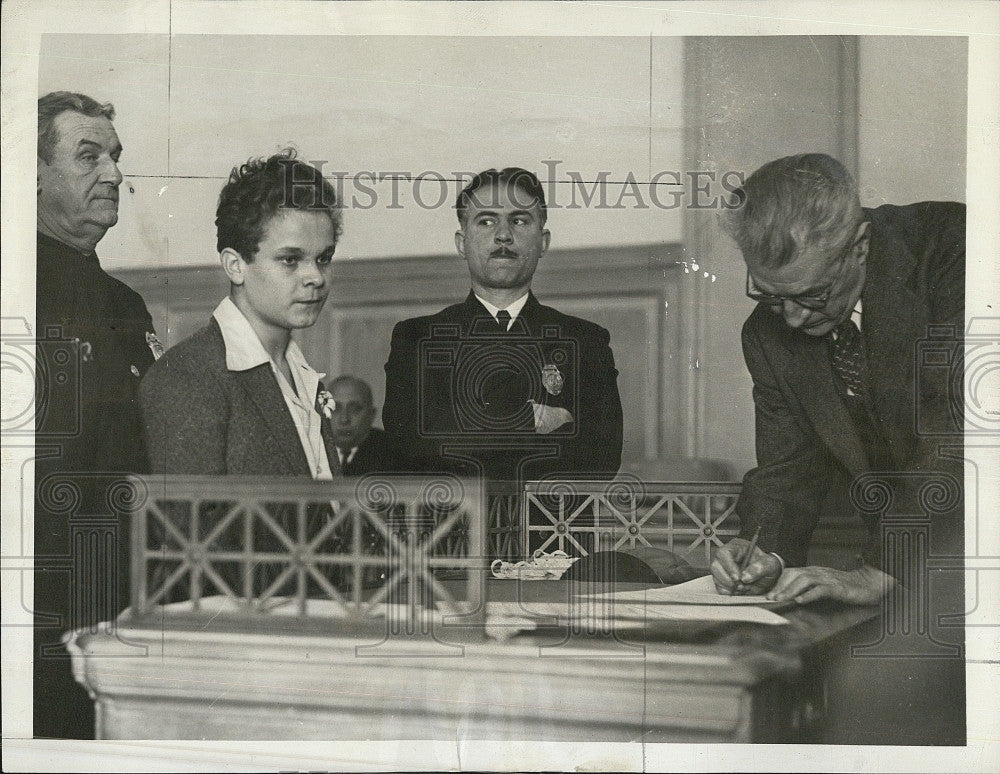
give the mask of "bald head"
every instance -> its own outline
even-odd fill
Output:
[[[373,406],[373,393],[368,383],[361,379],[352,375],[341,375],[334,380],[330,385],[331,393],[339,387],[357,394],[366,405]]]
[[[351,375],[342,375],[330,383],[329,389],[334,399],[336,406],[331,424],[335,443],[342,450],[346,451],[361,445],[368,436],[376,414],[371,387],[363,380]]]

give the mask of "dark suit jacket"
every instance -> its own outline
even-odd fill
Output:
[[[245,371],[227,370],[224,338],[214,317],[207,326],[171,349],[151,367],[140,386],[140,399],[151,466],[154,472],[178,474],[231,475],[293,475],[310,476],[310,469],[292,418],[268,363]],[[323,419],[322,433],[331,469],[336,477],[339,467],[328,421]]]
[[[407,470],[431,472],[444,470],[467,475],[483,475],[491,481],[522,481],[554,474],[614,474],[620,466],[622,443],[622,412],[608,330],[541,304],[531,294],[511,330],[504,333],[471,292],[465,301],[430,316],[404,320],[395,326],[386,372],[386,399],[381,417],[395,454]],[[570,412],[573,420],[549,434],[536,434],[530,400]],[[542,382],[542,367],[555,365],[563,380],[562,390],[553,395]]]
[[[341,465],[345,476],[361,476],[371,473],[396,471],[399,467],[393,462],[393,458],[384,430],[372,427],[364,442],[359,447],[352,460]]]
[[[962,337],[964,322],[965,205],[952,203],[926,202],[902,207],[889,205],[864,211],[872,227],[863,299],[862,331],[869,369],[870,406],[879,431],[888,444],[890,471],[921,472],[944,470],[962,477],[960,464],[942,460],[936,451],[943,437],[917,432],[918,418],[922,427],[951,428],[953,444],[962,440],[949,404],[948,379],[922,371],[918,350],[931,331],[928,326],[939,324],[954,325],[954,335]],[[866,452],[839,391],[830,360],[828,337],[814,338],[789,328],[781,317],[759,305],[743,325],[744,356],[754,383],[758,467],[746,474],[738,507],[745,538],[762,523],[761,547],[779,554],[791,565],[805,564],[809,539],[820,515],[820,507],[832,486],[849,487],[853,478],[870,470]],[[961,507],[957,508],[937,546],[961,547]],[[880,565],[879,525],[872,522],[868,563]],[[961,350],[954,336],[946,341],[951,351]]]

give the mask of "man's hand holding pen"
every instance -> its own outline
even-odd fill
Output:
[[[716,551],[710,568],[718,593],[729,595],[764,595],[775,585],[782,572],[782,564],[775,555],[761,550],[756,544],[756,540],[750,541],[740,538],[735,538]]]

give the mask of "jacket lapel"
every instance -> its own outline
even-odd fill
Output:
[[[499,332],[495,320],[489,312],[475,296],[471,290],[461,310],[463,333],[470,338],[495,338]]]
[[[289,470],[301,474],[310,474],[308,461],[302,448],[297,431],[275,378],[267,364],[263,364],[248,371],[232,372],[249,399],[258,409],[263,425],[271,435],[276,444],[282,451]]]
[[[337,449],[333,436],[330,421],[326,416],[322,416],[321,421],[321,435],[326,453],[331,474],[335,479],[344,476]],[[318,390],[322,391],[326,389],[321,381],[318,386]]]
[[[541,333],[540,329],[541,325],[540,315],[541,305],[530,290],[528,298],[517,320],[522,321],[524,326],[521,330],[522,335],[528,335],[534,338],[539,338]]]
[[[908,278],[897,274],[902,270],[911,271],[910,262],[901,260],[883,266],[877,262],[877,257],[883,255],[899,256],[909,249],[905,245],[883,244],[884,238],[873,222],[871,256],[863,297],[862,330],[868,365],[868,376],[872,406],[881,431],[889,446],[891,454],[897,461],[909,458],[913,441],[913,425],[916,420],[914,392],[915,365],[917,354],[911,344],[925,337],[928,320],[923,302],[906,283]]]
[[[788,330],[784,338],[785,347],[781,355],[788,357],[783,369],[791,388],[798,398],[813,426],[834,455],[854,474],[867,470],[869,466],[867,456],[855,429],[852,418],[838,392],[828,349],[828,342],[825,337],[817,338]]]

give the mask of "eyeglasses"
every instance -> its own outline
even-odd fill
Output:
[[[748,268],[746,278],[746,296],[755,301],[770,306],[781,306],[785,301],[789,301],[803,308],[813,311],[821,311],[827,304],[834,288],[842,277],[854,244],[853,241],[841,259],[841,265],[837,275],[823,291],[816,293],[811,293],[793,296],[785,296],[775,295],[763,292],[758,289]]]

